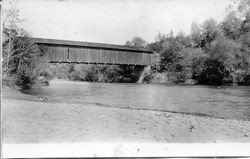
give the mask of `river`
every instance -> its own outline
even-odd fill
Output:
[[[50,82],[50,86],[46,87],[29,89],[20,91],[25,94],[36,95],[34,96],[45,97],[60,102],[67,102],[81,104],[88,103],[92,103],[104,106],[119,107],[134,109],[146,109],[160,111],[178,112],[183,113],[188,113],[209,116],[220,118],[227,118],[245,120],[250,120],[250,87],[242,86],[233,87],[227,86],[209,86],[187,85],[167,85],[145,84],[112,83],[101,83],[79,82],[55,80]]]

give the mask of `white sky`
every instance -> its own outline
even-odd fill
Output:
[[[192,22],[202,23],[206,19],[211,17],[219,21],[221,21],[225,15],[225,8],[233,2],[230,0],[5,0],[4,5],[5,9],[11,7],[19,8],[21,18],[24,18],[23,28],[29,32],[34,37],[35,37],[83,41],[120,44],[124,44],[127,40],[131,40],[135,36],[139,36],[149,42],[153,42],[158,32],[166,34],[172,29],[176,33],[182,31],[188,34],[190,33],[190,27]]]

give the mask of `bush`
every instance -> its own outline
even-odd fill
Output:
[[[33,86],[31,85],[34,85],[36,81],[40,71],[40,67],[38,58],[43,55],[43,48],[38,46],[39,45],[34,44],[30,38],[25,36],[21,37],[16,36],[12,38],[12,43],[6,43],[3,48],[3,57],[4,63],[3,68],[4,66],[6,71],[5,73],[8,78],[11,78],[15,80],[15,84],[20,87],[23,88],[29,88]],[[9,49],[10,47],[9,45],[11,45],[11,50]],[[9,56],[7,56],[7,55],[9,52]]]

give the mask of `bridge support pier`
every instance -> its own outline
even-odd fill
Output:
[[[145,77],[146,73],[149,73],[151,69],[151,67],[149,66],[144,66],[142,67],[141,67],[138,73],[139,75],[139,80],[138,78],[137,83],[143,83],[143,81]]]

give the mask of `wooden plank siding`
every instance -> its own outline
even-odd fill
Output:
[[[81,42],[62,41],[58,40],[54,40],[48,39],[46,42],[46,39],[34,39],[37,44],[41,45],[45,45],[47,48],[45,55],[41,59],[48,62],[56,62],[79,63],[86,63],[105,64],[128,65],[152,65],[152,51],[144,49],[137,49],[124,46],[104,44],[92,43],[87,43],[89,45],[83,45],[86,43]]]

